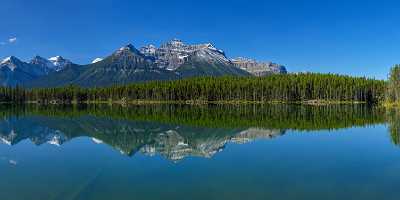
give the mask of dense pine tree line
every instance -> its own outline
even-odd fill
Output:
[[[99,88],[83,88],[72,86],[57,88],[50,88],[25,90],[18,87],[14,88],[0,88],[0,101],[5,102],[16,102],[35,101],[43,103],[48,103],[55,102],[59,103],[107,101],[133,101],[137,100],[162,101],[202,101],[206,102],[225,101],[249,101],[266,102],[271,101],[290,102],[314,100],[345,101],[359,101],[372,103],[380,101],[384,99],[386,88],[386,82],[367,78],[360,78],[330,74],[310,74],[303,74],[275,75],[265,77],[202,77],[172,81],[155,81],[128,85]]]

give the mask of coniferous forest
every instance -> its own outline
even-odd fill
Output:
[[[274,75],[264,77],[201,77],[171,81],[156,81],[109,87],[99,88],[84,88],[71,85],[66,87],[52,88],[43,88],[25,89],[18,86],[14,88],[8,87],[4,87],[0,88],[0,102],[7,102],[20,103],[29,102],[70,104],[68,103],[103,102],[157,101],[160,102],[185,102],[189,101],[200,102],[302,102],[324,100],[322,101],[341,102],[356,102],[377,103],[385,99],[385,95],[387,84],[385,81],[372,79],[329,74],[323,74],[306,73],[302,74]]]

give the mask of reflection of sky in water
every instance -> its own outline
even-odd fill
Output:
[[[210,110],[196,108],[204,113],[199,115],[200,120],[191,120],[194,113],[181,108],[178,113],[186,113],[169,119],[170,111],[143,115],[144,118],[149,117],[168,121],[120,119],[114,111],[105,112],[117,117],[74,114],[68,110],[66,115],[21,115],[0,120],[0,194],[1,200],[50,199],[83,199],[87,200],[122,199],[297,199],[397,199],[399,194],[395,186],[400,184],[400,148],[394,144],[399,140],[396,127],[397,117],[391,116],[388,125],[383,125],[385,119],[381,112],[360,108],[356,109],[330,110],[298,107],[283,111],[279,108],[267,108],[264,113],[257,109],[253,109],[243,112],[248,117],[244,127],[231,123],[230,118],[219,119],[225,109],[221,109],[214,113]],[[249,128],[248,124],[254,124],[251,119],[264,120],[257,124],[266,124],[261,128]],[[235,119],[237,123],[242,123],[242,111]],[[192,123],[203,122],[212,126],[197,126]],[[252,118],[253,110],[264,116]],[[171,120],[185,120],[187,123],[171,123]],[[128,116],[135,117],[143,111],[138,111]],[[214,120],[218,121],[218,126],[214,128]]]
[[[308,132],[288,131],[284,136],[271,139],[257,139],[253,142],[241,144],[228,142],[222,152],[215,154],[212,158],[188,157],[178,163],[173,162],[158,154],[151,157],[139,151],[132,157],[120,154],[117,149],[88,137],[78,137],[58,147],[47,143],[37,146],[26,140],[19,143],[14,146],[0,145],[1,158],[5,158],[5,163],[0,164],[0,195],[5,199],[28,199],[33,196],[38,199],[186,199],[242,199],[248,197],[252,199],[385,199],[397,199],[398,193],[395,186],[400,184],[400,149],[391,143],[386,126],[378,125],[373,127],[345,129],[336,131],[318,131]],[[11,159],[17,161],[17,166],[6,163]]]

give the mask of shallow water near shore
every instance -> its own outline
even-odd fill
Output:
[[[197,106],[177,105],[150,105],[146,106],[112,107],[107,106],[43,107],[36,106],[18,107],[0,106],[0,197],[5,200],[40,199],[227,199],[370,199],[397,199],[399,195],[396,185],[400,184],[400,131],[400,116],[397,111],[358,105],[303,106],[289,105]]]

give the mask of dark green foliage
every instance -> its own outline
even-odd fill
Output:
[[[387,109],[387,115],[386,113],[388,123],[389,125],[389,130],[392,141],[394,144],[400,146],[400,110],[394,108],[391,108]]]
[[[37,142],[46,134],[45,130],[57,130],[69,139],[85,136],[98,139],[131,156],[146,144],[155,144],[160,140],[160,136],[168,132],[172,132],[169,137],[177,136],[184,139],[190,146],[196,146],[212,141],[218,141],[221,145],[225,141],[251,129],[256,130],[250,137],[256,138],[261,137],[277,137],[285,134],[287,129],[304,130],[309,131],[326,129],[328,130],[385,123],[385,113],[383,109],[376,107],[370,107],[366,105],[340,105],[318,106],[280,105],[216,105],[200,106],[178,105],[153,105],[124,107],[120,106],[109,106],[102,104],[63,106],[49,105],[45,106],[28,104],[23,106],[0,106],[0,123],[8,124],[2,128],[14,127],[16,135],[12,136],[11,144],[15,144],[27,138]],[[0,131],[0,136],[9,137],[10,131],[4,130]]]
[[[391,70],[389,77],[388,85],[387,89],[386,100],[390,103],[396,102],[400,101],[400,65],[395,65]]]
[[[105,88],[84,89],[75,87],[71,87],[52,89],[35,89],[29,92],[29,98],[33,97],[33,100],[40,100],[45,101],[57,99],[62,101],[77,100],[102,101],[126,99],[131,100],[181,101],[195,100],[210,101],[283,101],[288,102],[314,100],[351,101],[377,102],[383,98],[385,87],[385,82],[364,78],[354,78],[346,76],[333,75],[329,74],[301,74],[299,75],[276,75],[265,77],[222,77],[218,78],[210,77],[203,77],[165,82],[160,81],[122,86],[109,87]],[[71,92],[79,94],[79,98],[73,98],[69,95]]]
[[[0,88],[0,101],[5,102],[37,101],[43,103],[55,102],[60,103],[82,102],[111,101],[133,101],[137,100],[150,101],[192,101],[215,102],[221,101],[264,102],[276,101],[283,102],[294,102],[314,100],[341,101],[358,101],[362,102],[375,103],[383,99],[385,94],[386,82],[364,78],[358,78],[328,74],[292,74],[290,75],[274,75],[266,77],[202,77],[172,81],[157,81],[120,86],[97,88],[83,88],[72,86],[57,88],[48,88],[27,90],[23,90],[19,88]]]
[[[9,106],[1,108],[0,116],[4,117],[12,115],[33,115],[53,117],[72,118],[87,116],[91,116],[108,118],[116,120],[144,121],[179,126],[184,125],[194,127],[220,128],[235,129],[245,129],[251,127],[274,129],[318,130],[323,129],[335,129],[383,123],[385,122],[385,113],[384,109],[362,105],[340,105],[318,106],[283,105],[208,105],[198,106],[169,104],[163,105],[153,105],[131,106],[127,107],[119,106],[108,106],[103,104],[97,105],[92,105],[60,106],[55,105],[51,106]]]

